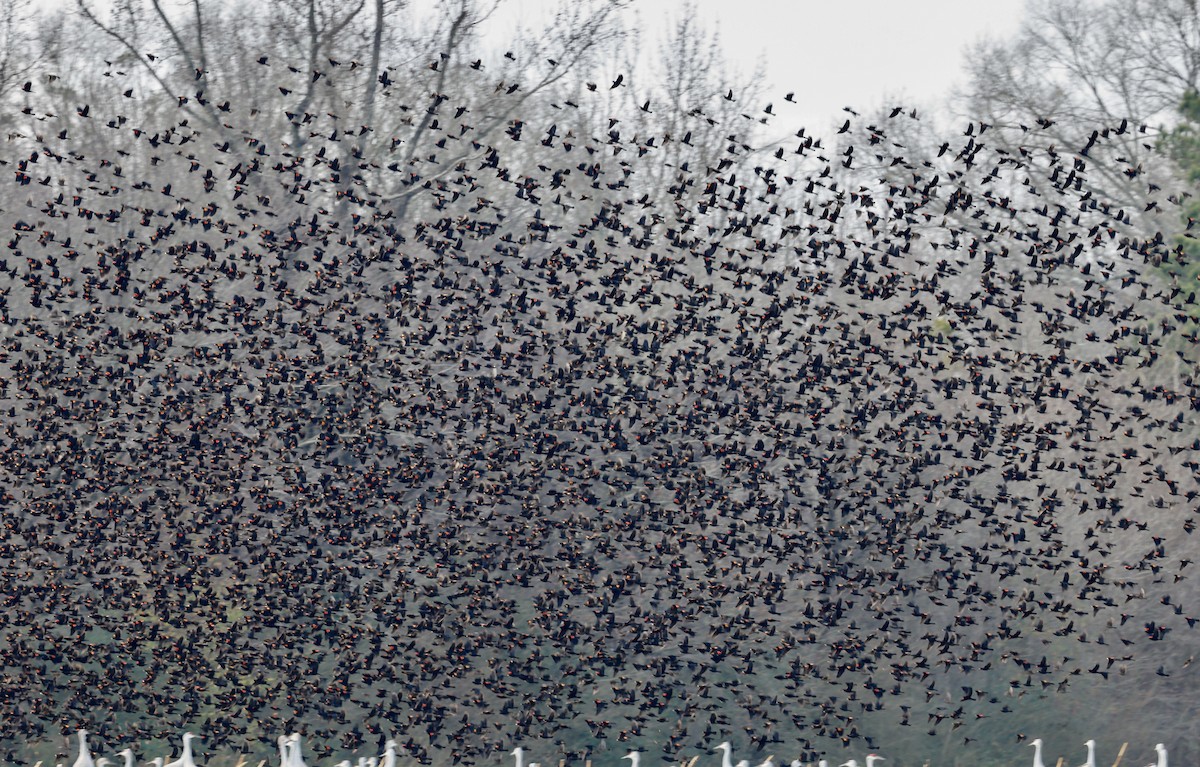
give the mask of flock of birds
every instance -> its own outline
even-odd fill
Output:
[[[1166,747],[1163,743],[1155,744],[1156,760],[1145,767],[1168,767],[1168,759]],[[1033,767],[1045,767],[1042,750],[1044,745],[1040,738],[1032,740],[1029,745],[1034,748]],[[1085,744],[1087,751],[1087,757],[1085,763],[1080,767],[1097,767],[1096,756],[1096,744],[1094,740],[1087,740]],[[1123,747],[1113,767],[1118,766],[1125,752]],[[1058,763],[1062,765],[1062,759]]]
[[[1084,148],[1030,147],[997,154],[981,125],[923,159],[892,137],[908,113],[845,125],[838,153],[798,134],[798,169],[729,135],[711,166],[673,166],[669,189],[639,189],[639,173],[673,137],[550,127],[532,143],[533,119],[475,143],[469,159],[444,168],[421,159],[455,144],[432,126],[414,165],[396,172],[421,197],[401,219],[386,195],[362,180],[390,158],[363,156],[360,176],[338,159],[345,132],[332,116],[295,115],[313,136],[302,151],[256,133],[224,109],[227,132],[181,119],[129,127],[112,115],[112,153],[73,143],[77,123],[108,119],[97,105],[65,117],[29,109],[50,128],[12,144],[3,219],[11,234],[0,267],[0,501],[21,511],[0,521],[0,695],[17,713],[3,743],[44,743],[64,726],[86,725],[111,741],[149,739],[200,722],[223,748],[248,749],[266,726],[313,736],[322,759],[389,742],[416,760],[477,761],[516,741],[566,754],[652,739],[669,756],[734,731],[759,754],[795,742],[809,763],[831,745],[875,747],[877,721],[976,742],[1005,715],[1087,684],[1187,684],[1189,635],[1194,623],[1196,380],[1169,365],[1185,358],[1193,286],[1173,284],[1153,266],[1177,256],[1166,239],[1137,237],[1129,216],[1093,191],[1098,169],[1138,175],[1103,150],[1117,125]],[[444,124],[466,104],[440,93],[430,108]],[[299,740],[282,741],[281,762],[300,764]],[[190,737],[181,757],[160,767],[191,767]]]

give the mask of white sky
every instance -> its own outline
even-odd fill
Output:
[[[1017,31],[1026,0],[696,0],[697,11],[708,27],[718,29],[729,58],[751,72],[761,53],[769,75],[765,93],[780,114],[779,122],[808,125],[820,129],[836,119],[845,105],[869,110],[888,97],[934,107],[962,77],[964,47],[985,35],[1004,37]],[[634,5],[650,46],[655,33],[661,34],[683,6],[682,0],[635,0]],[[536,14],[554,0],[510,0],[506,14]],[[782,96],[795,90],[797,105],[783,103]]]
[[[696,9],[706,28],[719,30],[728,59],[750,73],[761,54],[767,69],[765,100],[773,103],[778,117],[771,123],[778,128],[805,125],[818,132],[842,121],[842,107],[851,106],[860,112],[874,108],[886,98],[889,106],[916,104],[928,115],[962,78],[965,47],[986,35],[1005,37],[1016,31],[1024,14],[1025,0],[695,0]],[[641,25],[646,50],[655,50],[660,36],[684,6],[683,0],[633,0],[628,19]],[[505,0],[491,22],[498,40],[507,40],[519,18],[535,29],[537,18],[566,0]],[[428,12],[445,0],[407,0],[414,8]],[[73,0],[33,0],[36,5],[73,4]],[[111,7],[113,0],[89,0],[93,8]],[[794,90],[797,104],[783,102],[783,95]]]
[[[699,0],[699,7],[717,21],[728,52],[751,61],[761,52],[765,54],[772,90],[796,91],[799,109],[815,115],[838,113],[846,105],[869,109],[886,96],[909,95],[922,102],[941,98],[962,75],[964,46],[985,34],[1004,36],[1016,31],[1023,14],[1024,0]],[[646,12],[672,3],[648,0]]]

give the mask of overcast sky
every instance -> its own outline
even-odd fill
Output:
[[[1023,14],[1024,0],[993,0],[970,2],[959,0],[699,0],[698,6],[720,24],[719,28],[730,54],[751,60],[762,51],[766,58],[769,78],[776,90],[794,91],[813,116],[839,112],[844,105],[870,108],[886,95],[908,94],[923,102],[940,98],[962,76],[964,46],[985,34],[1004,36],[1015,31]],[[647,0],[646,11],[672,4]]]
[[[889,106],[912,102],[932,108],[963,76],[965,47],[985,35],[1005,37],[1016,31],[1024,14],[1025,0],[695,0],[696,9],[706,27],[718,29],[729,59],[750,72],[761,54],[767,69],[765,96],[778,114],[775,127],[806,125],[818,131],[840,121],[843,106],[851,106],[860,111],[872,109],[888,96]],[[504,48],[520,19],[530,28],[565,0],[505,0],[489,23],[496,44]],[[634,0],[626,18],[643,29],[645,50],[652,50],[685,5],[683,0]],[[419,13],[430,13],[442,0],[408,0]],[[94,8],[112,7],[112,0],[88,0]],[[35,4],[74,4],[73,0],[34,0]],[[797,104],[784,103],[783,94],[794,90]]]
[[[749,72],[761,53],[768,69],[768,93],[782,120],[820,127],[834,120],[845,105],[870,110],[886,96],[907,96],[922,103],[938,101],[962,77],[965,45],[987,34],[1003,37],[1015,32],[1023,16],[1024,0],[757,0],[696,0],[697,11],[710,26],[717,26],[730,59],[741,62]],[[683,5],[682,0],[636,0],[634,7],[647,34],[661,33]],[[509,14],[537,14],[552,0],[510,0]],[[795,90],[797,105],[782,104],[782,96]]]

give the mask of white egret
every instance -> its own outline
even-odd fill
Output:
[[[289,749],[288,753],[289,761],[289,767],[307,767],[304,762],[302,756],[301,734],[297,733],[293,733],[288,739]]]
[[[191,741],[199,736],[189,732],[185,732],[183,736],[183,747],[181,756],[177,759],[173,761],[165,763],[164,767],[196,767],[192,752]]]
[[[866,767],[874,767],[876,761],[883,761],[886,759],[873,753],[866,755]]]
[[[640,759],[640,752],[635,750],[630,752],[621,759],[629,759],[631,763],[630,767],[639,767]]]
[[[1087,758],[1086,763],[1081,767],[1096,767],[1095,756],[1095,740],[1088,740],[1084,743],[1087,748]]]
[[[280,760],[280,767],[289,767],[290,760],[289,758],[288,739],[286,735],[281,735],[277,738]]]
[[[79,729],[78,734],[80,743],[79,748],[79,755],[74,763],[73,767],[95,767],[95,763],[88,749],[87,740],[88,731],[85,729]]]
[[[396,767],[397,756],[396,753],[397,744],[395,740],[389,738],[385,745],[385,751],[383,756],[382,767]]]
[[[1035,749],[1033,767],[1045,767],[1042,755],[1042,740],[1039,738],[1032,741],[1029,745]]]
[[[731,745],[727,740],[717,745],[713,750],[723,750],[722,767],[734,767],[732,762],[731,753]]]

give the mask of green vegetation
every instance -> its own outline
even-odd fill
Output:
[[[1200,196],[1190,196],[1182,205],[1183,230],[1176,237],[1177,247],[1170,258],[1165,259],[1159,268],[1171,283],[1172,289],[1179,288],[1178,299],[1188,320],[1180,330],[1181,336],[1192,336],[1190,346],[1194,346],[1194,337],[1200,326],[1200,305],[1195,298],[1200,286]],[[1184,179],[1193,187],[1200,186],[1200,94],[1195,90],[1188,90],[1179,104],[1180,123],[1164,138],[1164,145],[1178,166]]]

